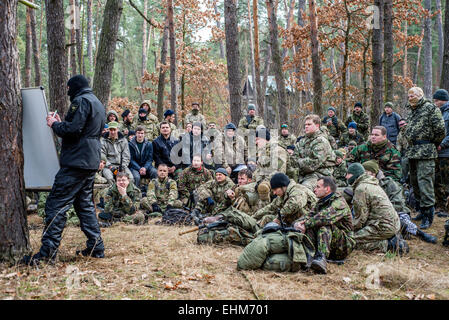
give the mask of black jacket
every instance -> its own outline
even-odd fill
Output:
[[[175,166],[170,158],[170,154],[171,150],[179,141],[170,136],[167,140],[160,134],[156,139],[152,141],[153,149],[153,159],[155,163],[155,167],[157,168],[159,164],[163,163],[167,164],[168,167]]]
[[[144,140],[141,152],[140,153],[139,149],[137,145],[136,136],[129,143],[130,157],[131,157],[130,161],[129,168],[136,170],[140,170],[143,166],[148,172],[152,168],[153,168],[152,164],[153,160],[153,147],[152,143],[145,139]]]
[[[102,104],[92,92],[91,88],[83,88],[74,97],[64,121],[53,123],[52,128],[55,134],[62,138],[62,144],[60,158],[60,163],[61,167],[67,167],[91,170],[98,170],[101,150],[100,137],[105,124],[106,115],[104,106]]]

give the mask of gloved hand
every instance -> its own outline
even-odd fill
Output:
[[[162,212],[162,210],[157,203],[153,203],[152,206],[153,213],[154,212]]]
[[[338,125],[338,121],[336,117],[333,117],[332,120],[333,125],[337,127]]]
[[[208,205],[211,206],[215,205],[215,204],[214,200],[210,197],[206,198]]]

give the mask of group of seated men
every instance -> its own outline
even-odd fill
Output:
[[[150,104],[144,101],[139,110],[139,118],[134,122],[128,110],[122,113],[123,120],[119,125],[117,113],[108,112],[108,130],[102,137],[102,159],[95,183],[107,187],[99,193],[104,211],[98,216],[104,227],[116,221],[143,224],[150,217],[160,215],[171,208],[188,208],[194,216],[205,217],[202,223],[212,223],[224,219],[230,223],[218,230],[204,228],[198,232],[199,243],[217,243],[226,242],[246,246],[264,230],[276,224],[295,229],[306,235],[315,248],[307,266],[319,273],[326,273],[326,263],[330,260],[344,260],[354,249],[408,252],[407,238],[413,235],[429,243],[436,243],[436,238],[416,226],[411,220],[401,183],[401,154],[387,138],[387,129],[382,126],[374,126],[371,131],[362,120],[367,118],[358,105],[346,127],[335,116],[335,109],[331,107],[323,121],[318,115],[308,114],[304,120],[304,136],[294,137],[285,123],[281,125],[280,134],[265,127],[261,118],[255,115],[256,111],[253,105],[248,105],[248,115],[242,118],[237,128],[233,123],[226,124],[223,134],[213,122],[205,132],[205,117],[199,113],[199,104],[193,104],[193,112],[186,117],[186,129],[183,133],[173,124],[175,115],[171,110],[166,111],[164,121],[157,123],[157,118],[149,112]],[[364,131],[359,133],[357,120]],[[128,141],[130,133],[135,135]]]

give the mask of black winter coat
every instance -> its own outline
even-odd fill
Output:
[[[60,158],[60,163],[61,167],[67,167],[91,170],[98,170],[101,156],[101,149],[100,136],[105,124],[106,115],[104,106],[92,92],[91,88],[83,88],[74,97],[64,121],[53,123],[52,128],[55,134],[62,138],[62,144]]]
[[[130,157],[130,161],[129,168],[136,170],[140,170],[143,166],[148,172],[152,168],[153,156],[153,144],[146,139],[144,139],[141,153],[137,145],[136,136],[129,143]]]
[[[170,167],[175,166],[170,158],[170,154],[171,150],[179,141],[170,136],[167,140],[160,134],[156,139],[152,141],[153,149],[153,157],[155,164],[155,168],[157,168],[159,164],[164,163]]]

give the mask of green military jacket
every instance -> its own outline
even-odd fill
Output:
[[[396,146],[398,150],[401,154],[404,158],[405,157],[406,151],[408,148],[408,144],[407,140],[404,135],[405,127],[402,127],[397,137]]]
[[[359,115],[357,115],[354,110],[351,115],[348,118],[345,123],[347,128],[350,122],[355,122],[357,125],[357,129],[364,138],[367,139],[369,134],[370,124],[370,120],[369,116],[365,112],[361,111]]]
[[[345,231],[347,235],[351,236],[353,229],[352,216],[351,211],[343,196],[335,193],[328,198],[319,200],[316,205],[313,211],[308,213],[304,220],[306,229],[318,228],[325,226],[333,225],[339,229]]]
[[[191,112],[185,116],[185,124],[189,123],[200,122],[203,124],[203,128],[205,131],[206,127],[206,121],[204,115],[203,115],[200,113],[199,113],[195,115]]]
[[[142,206],[146,209],[151,211],[152,204],[157,203],[162,210],[166,210],[168,205],[175,206],[175,202],[178,198],[178,192],[177,185],[175,181],[167,177],[163,181],[158,178],[152,179],[148,185],[147,194],[142,200]]]
[[[331,176],[335,165],[336,156],[325,135],[320,130],[310,135],[303,138],[295,145],[294,156],[295,165],[298,167],[299,176],[305,176],[309,174],[315,173],[326,176]]]
[[[325,136],[328,140],[333,150],[337,150],[338,148],[338,147],[337,143],[335,139],[332,135],[331,136],[327,127],[323,125],[321,125],[320,128],[320,130]]]
[[[258,210],[269,204],[269,201],[264,201],[260,199],[258,193],[256,189],[257,184],[256,182],[252,182],[245,185],[240,186],[236,187],[235,192],[236,199],[234,201],[233,206],[239,210],[244,212],[250,215],[252,215]]]
[[[273,143],[268,141],[265,147],[257,148],[257,167],[253,175],[256,182],[264,180],[270,180],[272,175],[278,172],[286,174],[286,169],[288,156],[288,152],[284,148],[280,147],[277,143]]]
[[[148,114],[147,115],[147,120],[143,121],[140,120],[139,116],[135,116],[133,120],[133,127],[137,129],[137,126],[143,126],[145,129],[145,136],[149,141],[153,141],[155,139],[160,135],[159,124],[158,118],[154,115],[150,113]]]
[[[400,229],[400,223],[398,215],[384,190],[380,187],[377,179],[365,173],[356,179],[353,185],[354,194],[353,201],[354,218],[353,221],[354,230],[356,231],[365,227],[369,226],[379,231],[380,234],[385,233],[397,233]]]
[[[236,187],[232,180],[228,177],[226,177],[226,180],[220,183],[215,179],[208,181],[200,186],[197,190],[198,194],[199,201],[197,203],[196,208],[203,212],[207,205],[206,198],[211,197],[215,204],[212,209],[211,215],[215,215],[226,209],[232,205],[232,200],[227,196],[226,191],[231,189],[232,190]]]
[[[294,135],[290,134],[289,135],[285,137],[280,134],[279,133],[278,144],[285,149],[287,149],[287,146],[294,145],[295,145],[296,141],[296,137]]]
[[[340,187],[345,187],[349,184],[347,184],[346,176],[348,171],[347,164],[345,160],[343,160],[339,165],[335,167],[333,173],[333,177],[335,178],[337,186]]]
[[[141,197],[141,193],[140,189],[130,182],[126,190],[126,195],[122,196],[119,192],[116,184],[115,184],[106,190],[104,198],[105,208],[104,206],[105,213],[109,213],[112,214],[113,218],[121,218],[127,215],[134,214],[139,208]]]
[[[206,169],[204,166],[198,170],[190,166],[183,170],[180,174],[178,180],[178,190],[179,198],[185,206],[189,199],[191,193],[204,183],[213,179],[213,176],[210,170]]]
[[[409,145],[405,155],[410,159],[436,159],[438,155],[436,147],[441,143],[445,136],[445,124],[440,109],[434,105],[431,101],[423,98],[416,107],[413,107],[408,104],[407,106],[411,111],[407,118],[408,125],[405,128],[404,135]]]
[[[348,156],[348,162],[356,162],[363,163],[370,160],[376,160],[378,163],[380,168],[386,176],[391,176],[394,180],[399,181],[402,175],[401,166],[401,155],[395,146],[390,141],[386,140],[383,144],[378,144],[377,148],[370,141],[354,148]]]
[[[336,115],[335,115],[331,118],[327,116],[323,119],[323,125],[327,127],[329,131],[329,134],[337,140],[339,140],[342,134],[346,132],[347,128],[341,120],[336,117]],[[330,127],[329,125],[328,127],[327,122],[330,118],[331,123]],[[335,120],[333,119],[336,119],[337,123],[337,125],[334,124]]]
[[[304,216],[314,208],[317,202],[317,199],[314,193],[306,187],[291,180],[284,194],[282,197],[277,197],[268,205],[258,210],[253,216],[257,221],[267,215],[273,215],[277,216],[279,209],[283,222],[290,226],[294,221]]]
[[[350,135],[350,133],[348,132],[343,133],[340,140],[338,144],[339,147],[344,147],[348,146],[351,141],[355,141],[357,145],[360,145],[364,143],[364,138],[361,134],[356,131],[355,135]]]
[[[254,130],[259,126],[263,126],[264,124],[264,122],[262,118],[256,115],[248,123],[248,119],[247,116],[244,117],[240,119],[238,126],[238,129],[244,130],[242,131],[245,132],[245,130],[250,129]]]

